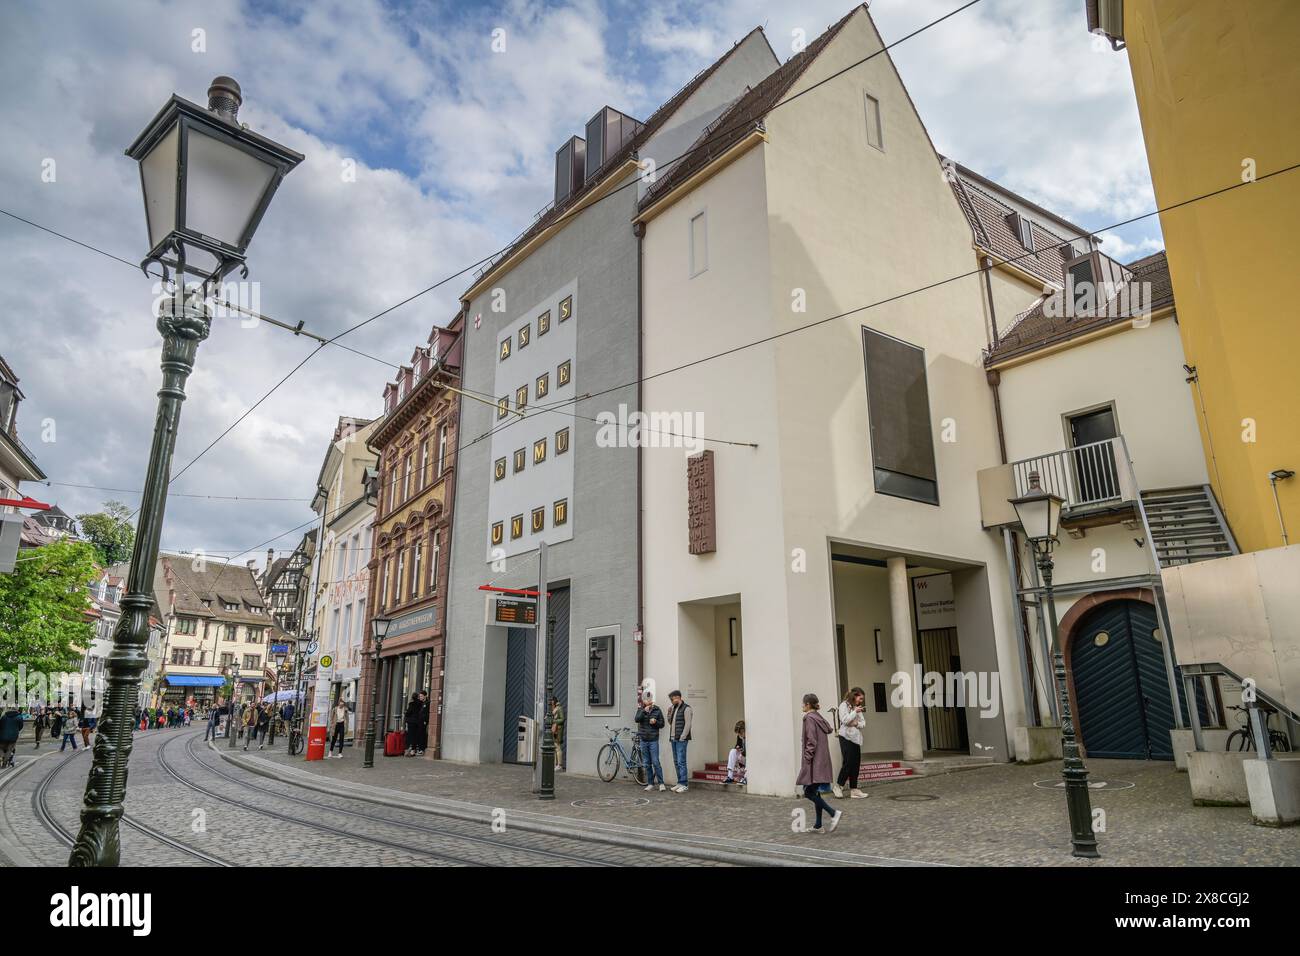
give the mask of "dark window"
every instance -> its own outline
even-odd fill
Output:
[[[881,493],[938,505],[937,477],[930,418],[924,350],[910,344],[864,327],[863,332],[867,395],[875,490]]]
[[[614,705],[614,664],[615,644],[613,635],[602,635],[589,638],[589,681],[588,706],[606,707]]]
[[[885,682],[874,682],[873,687],[875,711],[879,713],[886,713],[888,709],[887,706],[887,688]]]

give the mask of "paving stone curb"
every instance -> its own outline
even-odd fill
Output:
[[[626,848],[638,848],[741,866],[936,866],[945,865],[813,848],[793,848],[775,844],[727,839],[589,821],[565,820],[538,813],[508,808],[509,827],[555,836],[592,840]],[[264,758],[229,754],[208,745],[221,758],[249,772],[278,781],[332,795],[361,800],[395,808],[454,818],[487,826],[492,822],[493,807],[473,803],[447,800],[404,791],[334,780],[327,783],[319,774],[286,768]]]

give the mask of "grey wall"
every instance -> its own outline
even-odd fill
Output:
[[[537,548],[505,559],[505,571],[495,570],[486,557],[490,522],[489,500],[493,477],[493,447],[529,447],[534,438],[570,424],[573,488],[569,509],[572,539],[552,544],[548,552],[550,586],[571,586],[567,765],[580,772],[592,773],[605,726],[630,723],[636,687],[636,649],[632,638],[637,622],[636,449],[597,447],[597,424],[573,414],[594,418],[602,411],[637,405],[634,385],[505,427],[496,437],[477,440],[498,425],[495,408],[478,401],[462,400],[457,489],[451,559],[443,743],[446,759],[493,763],[501,760],[505,650],[495,627],[485,627],[485,600],[479,586],[490,581],[505,588],[537,586]],[[469,391],[496,394],[499,340],[533,316],[530,311],[562,289],[574,289],[574,328],[573,394],[596,393],[637,379],[637,245],[631,226],[636,190],[634,186],[607,198],[580,214],[544,245],[469,303],[462,385]],[[617,706],[591,712],[586,708],[586,635],[591,628],[619,630]],[[493,312],[493,288],[504,290],[505,311]],[[558,318],[553,311],[551,336],[556,335]]]

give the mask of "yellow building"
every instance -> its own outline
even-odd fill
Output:
[[[1214,0],[1088,0],[1089,28],[1127,49],[1157,202],[1163,208],[1254,178],[1250,185],[1160,214],[1179,311],[1180,328],[1211,481],[1243,552],[1281,546],[1286,529],[1300,531],[1300,478],[1283,476],[1300,470],[1300,424],[1295,359],[1300,352],[1300,330],[1290,286],[1300,245],[1300,170],[1280,171],[1300,163],[1300,56],[1300,3],[1284,0],[1226,3]]]

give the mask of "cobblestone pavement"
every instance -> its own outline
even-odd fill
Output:
[[[313,775],[325,785],[373,785],[400,799],[405,794],[541,814],[559,823],[574,822],[630,829],[631,834],[678,836],[701,835],[733,844],[863,854],[856,862],[994,865],[1300,866],[1300,827],[1277,829],[1252,825],[1249,808],[1204,808],[1192,806],[1187,775],[1162,761],[1089,760],[1090,782],[1107,781],[1108,787],[1092,791],[1092,806],[1105,811],[1105,831],[1098,833],[1101,861],[1078,860],[1069,855],[1069,829],[1063,790],[1035,788],[1034,783],[1059,781],[1059,766],[1001,764],[943,775],[867,785],[870,799],[835,801],[847,814],[836,833],[816,836],[791,831],[791,813],[810,804],[791,798],[755,796],[696,785],[687,794],[646,793],[627,780],[606,784],[591,776],[565,773],[557,775],[557,800],[543,804],[531,792],[531,768],[508,765],[466,765],[424,758],[376,758],[375,768],[363,769],[359,748],[348,748],[343,759],[308,762],[277,750],[253,757],[278,773]],[[613,797],[620,805],[604,806]]]
[[[486,826],[333,796],[283,784],[235,767],[205,745],[198,730],[145,731],[135,738],[126,811],[128,818],[181,846],[170,845],[147,831],[122,827],[122,865],[337,865],[418,866],[441,865],[537,866],[624,865],[645,861],[673,865],[710,865],[705,861],[668,854],[645,854],[605,844],[521,831],[499,833]],[[90,757],[85,751],[61,754],[49,750],[42,756],[23,755],[19,767],[0,776],[0,859],[9,864],[65,866],[69,847],[53,830],[75,836]],[[41,818],[41,809],[53,819],[53,825]]]

